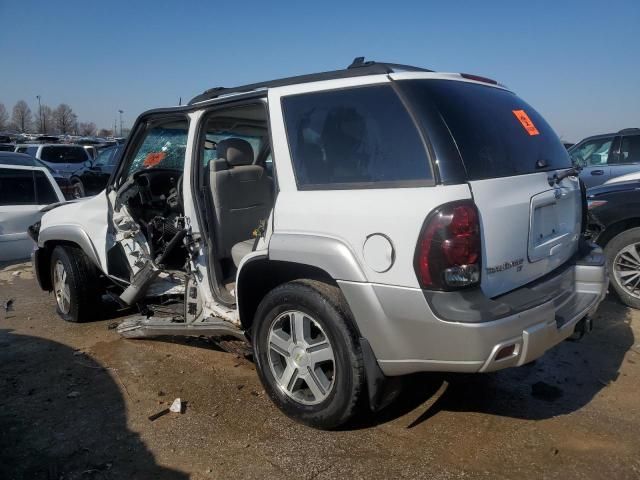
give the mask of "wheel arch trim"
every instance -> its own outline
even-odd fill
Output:
[[[77,225],[54,225],[41,230],[38,237],[38,245],[41,249],[57,242],[69,242],[75,244],[83,250],[83,251],[96,267],[102,271],[102,267],[100,262],[98,253],[94,245],[86,231],[81,227]]]
[[[357,260],[355,255],[346,243],[339,239],[327,236],[291,233],[274,233],[269,240],[269,251],[268,256],[270,260],[278,260],[308,265],[324,270],[335,280],[342,280],[360,282],[366,282],[367,279],[363,270]]]

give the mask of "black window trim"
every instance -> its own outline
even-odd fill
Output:
[[[384,82],[370,83],[337,88],[329,88],[285,95],[280,96],[280,106],[282,113],[283,124],[289,157],[296,185],[298,191],[356,190],[369,189],[409,188],[432,187],[437,185],[435,171],[427,140],[424,138],[422,130],[416,122],[416,118],[408,107],[393,81],[389,78],[390,82]],[[388,85],[398,98],[401,104],[407,113],[422,143],[429,170],[431,174],[431,179],[409,180],[403,180],[380,182],[352,182],[324,184],[310,184],[300,185],[294,163],[294,159],[288,130],[286,126],[286,118],[283,100],[287,98],[310,95],[318,93],[351,90],[384,85]]]

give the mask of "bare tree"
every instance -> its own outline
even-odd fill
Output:
[[[33,121],[32,114],[31,110],[27,104],[23,99],[17,102],[13,108],[12,117],[12,121],[15,127],[19,132],[23,133],[27,132],[31,130]]]
[[[96,134],[97,127],[96,127],[95,123],[91,122],[86,123],[82,121],[79,125],[78,130],[80,135],[87,136],[92,136]]]
[[[109,129],[105,129],[103,128],[99,130],[98,135],[100,137],[108,137],[113,136],[113,131]]]
[[[77,128],[77,116],[69,105],[63,103],[58,106],[53,112],[55,124],[58,133],[63,134],[63,135],[73,133]]]
[[[54,133],[55,127],[55,122],[54,111],[47,105],[42,105],[41,113],[42,129],[42,134],[49,134]]]
[[[0,130],[5,130],[8,126],[8,124],[9,116],[4,104],[0,103]]]

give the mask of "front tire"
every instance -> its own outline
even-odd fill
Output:
[[[279,286],[267,294],[256,311],[253,327],[253,346],[258,373],[266,391],[277,406],[288,416],[304,424],[321,429],[333,429],[345,423],[354,415],[365,384],[363,361],[357,334],[351,320],[349,309],[339,289],[335,286],[312,280],[296,280]]]
[[[79,323],[99,316],[100,308],[100,298],[98,285],[99,279],[96,269],[81,249],[77,247],[65,246],[57,246],[52,253],[51,260],[51,282],[56,300],[57,312],[65,321]]]
[[[607,265],[610,276],[611,284],[620,300],[625,304],[633,308],[640,309],[640,228],[633,228],[620,233],[608,242],[604,249],[607,261]]]

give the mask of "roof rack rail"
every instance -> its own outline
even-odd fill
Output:
[[[636,133],[640,132],[640,128],[624,128],[626,129],[622,129],[617,133],[621,134]]]
[[[386,63],[370,61],[365,61],[365,57],[356,57],[352,63],[345,69],[290,77],[240,86],[227,88],[223,87],[214,87],[191,99],[189,105],[196,103],[214,99],[224,95],[235,93],[246,93],[260,89],[277,87],[319,81],[379,74],[385,74],[402,71],[425,72],[432,72],[430,70],[412,66],[390,63]]]

